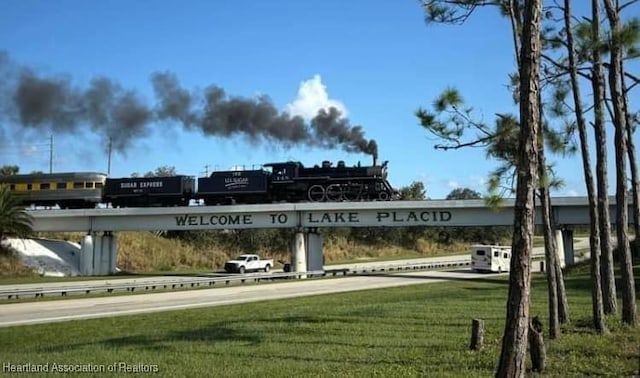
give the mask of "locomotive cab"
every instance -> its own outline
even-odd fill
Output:
[[[283,181],[289,181],[295,179],[299,175],[299,168],[303,165],[299,162],[285,162],[283,163],[272,163],[263,165],[266,167],[270,167],[272,172],[271,179],[272,177],[272,181],[282,182]]]

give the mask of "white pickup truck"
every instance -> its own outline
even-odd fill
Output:
[[[240,273],[242,274],[249,271],[257,271],[264,270],[265,272],[269,272],[273,266],[273,259],[260,259],[259,255],[251,254],[243,254],[232,260],[226,261],[224,268],[226,272],[231,273]]]

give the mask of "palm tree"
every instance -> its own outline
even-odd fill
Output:
[[[32,229],[32,216],[28,214],[24,207],[20,206],[18,200],[11,192],[9,186],[5,185],[0,185],[0,241],[4,239],[7,236],[27,237],[31,233]]]

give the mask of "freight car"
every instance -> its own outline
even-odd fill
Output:
[[[334,201],[352,201],[389,200],[397,198],[397,194],[387,180],[387,162],[380,165],[349,167],[341,160],[334,167],[330,161],[324,161],[321,166],[305,167],[301,162],[290,161],[266,164],[263,169],[213,172],[210,177],[199,178],[197,198],[204,200],[206,205],[246,203],[296,202],[307,201],[315,202]]]
[[[106,181],[103,193],[103,203],[109,204],[113,207],[139,207],[162,206],[187,206],[195,191],[195,180],[192,176],[178,175],[169,177],[118,178],[114,179],[108,178]]]

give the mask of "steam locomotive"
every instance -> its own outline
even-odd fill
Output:
[[[116,207],[187,206],[194,200],[209,205],[252,204],[283,202],[370,201],[377,200],[384,201],[396,199],[398,194],[387,181],[387,162],[377,166],[375,159],[372,165],[347,167],[343,160],[334,165],[328,161],[323,161],[321,165],[306,168],[301,162],[291,161],[265,164],[261,169],[215,171],[208,177],[201,177],[196,180],[193,176],[180,175],[168,177],[134,178],[109,178],[106,174],[97,172],[86,172],[0,176],[0,185],[9,185],[10,189],[25,206],[58,206],[62,208],[92,208],[100,204]]]

